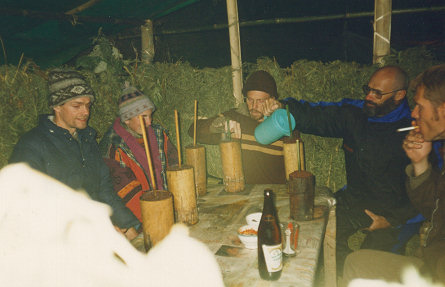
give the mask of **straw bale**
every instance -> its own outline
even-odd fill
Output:
[[[80,70],[95,91],[97,99],[92,108],[90,125],[98,131],[99,141],[117,115],[117,101],[120,95],[124,81],[128,81],[152,99],[156,106],[154,121],[161,124],[169,130],[172,142],[176,144],[174,109],[178,110],[179,115],[182,155],[185,155],[185,147],[192,143],[193,139],[187,133],[189,126],[193,123],[194,100],[198,100],[198,117],[209,117],[234,107],[235,103],[232,90],[231,67],[197,69],[187,62],[142,64],[138,62],[128,62],[119,60],[118,64],[106,66],[115,67],[122,65],[122,69],[112,68],[95,73],[93,68]],[[313,102],[322,101],[338,101],[345,97],[359,99],[363,98],[361,87],[377,67],[337,61],[327,63],[297,59],[290,67],[281,68],[273,58],[259,58],[256,63],[244,63],[243,68],[244,78],[259,69],[268,71],[276,80],[280,99],[292,97]],[[0,142],[0,167],[6,165],[14,144],[23,133],[36,125],[38,114],[50,112],[47,106],[47,96],[46,71],[42,71],[28,63],[22,66],[0,66],[0,97],[3,103],[0,107],[0,127],[3,132]],[[305,144],[306,160],[306,168],[316,176],[317,183],[328,186],[335,192],[345,184],[344,158],[341,140],[302,134],[302,138]],[[413,77],[426,68],[434,64],[434,60],[425,48],[400,51],[386,58],[386,63],[400,65]],[[207,172],[211,175],[222,177],[222,170],[218,146],[206,146]],[[113,57],[102,57],[109,60]]]

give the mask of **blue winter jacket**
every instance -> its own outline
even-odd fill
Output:
[[[97,143],[95,138],[96,134],[95,130],[89,127],[82,130],[78,130],[78,140],[74,139],[68,131],[54,124],[48,117],[50,115],[40,115],[38,126],[27,132],[21,137],[16,145],[9,161],[10,163],[23,162],[28,163],[31,167],[49,175],[76,190],[85,190],[93,200],[99,201],[110,205],[113,210],[111,218],[114,224],[122,228],[128,228],[137,225],[139,222],[129,209],[125,207],[121,200],[113,191],[113,187],[108,168],[104,162],[99,152]]]

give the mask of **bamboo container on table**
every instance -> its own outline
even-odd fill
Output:
[[[295,171],[305,171],[304,150],[304,146],[303,142],[297,134],[297,138],[293,137],[286,138],[284,141],[283,146],[284,160],[286,176],[286,179],[289,180],[289,174]]]
[[[201,145],[197,145],[197,102],[195,99],[194,120],[194,130],[193,145],[186,147],[186,164],[192,166],[194,171],[194,175],[195,185],[197,197],[201,196],[206,194],[206,183],[207,185],[206,170],[205,147]]]
[[[139,116],[141,127],[143,134],[144,145],[151,177],[151,181],[153,189],[152,191],[144,192],[140,198],[142,221],[145,248],[147,251],[163,239],[169,232],[171,227],[174,223],[173,202],[172,194],[166,190],[157,190],[156,183],[148,143],[144,121],[142,116]]]
[[[170,191],[173,195],[174,202],[175,218],[177,222],[181,222],[190,225],[196,224],[199,220],[198,215],[193,167],[181,164],[181,152],[178,116],[177,110],[175,110],[176,133],[178,154],[178,165],[172,166],[167,169],[167,183]]]
[[[301,139],[298,130],[295,135],[295,137],[292,133],[292,128],[289,110],[287,105],[286,108],[289,124],[289,128],[290,136],[285,139],[283,145],[284,162],[285,166],[286,180],[290,181],[289,180],[289,176],[292,172],[297,171],[301,171],[305,170],[304,153],[304,147],[303,142]]]
[[[226,139],[219,144],[224,177],[223,179],[226,192],[239,192],[245,189],[245,181],[243,169],[242,165],[241,150],[241,145],[239,140],[232,140],[231,138],[230,129],[227,121],[226,130]]]

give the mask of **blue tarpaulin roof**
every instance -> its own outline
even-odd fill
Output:
[[[65,13],[87,2],[86,0],[0,0],[0,35],[4,48],[7,63],[17,65],[22,54],[27,58],[31,58],[38,64],[44,66],[57,66],[66,62],[90,46],[93,38],[97,35],[100,27],[105,34],[114,34],[134,26],[138,26],[146,19],[154,20],[199,1],[200,0],[103,0],[99,1],[87,9],[73,16],[66,15]],[[5,59],[3,51],[0,55],[0,64],[5,64]]]

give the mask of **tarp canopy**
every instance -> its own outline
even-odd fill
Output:
[[[153,21],[155,49],[155,61],[187,61],[198,67],[216,67],[230,65],[230,49],[227,25],[227,13],[226,0],[7,0],[0,0],[0,39],[4,47],[0,53],[0,65],[5,63],[4,50],[8,64],[18,65],[21,55],[43,68],[74,62],[80,55],[89,52],[100,30],[120,50],[126,60],[140,58],[140,26],[147,18]],[[242,57],[243,62],[254,62],[260,57],[273,57],[281,66],[288,66],[298,59],[355,61],[368,64],[372,62],[373,18],[374,0],[322,0],[306,1],[284,0],[238,0]],[[438,6],[441,10],[401,14],[393,12],[391,27],[391,48],[396,51],[419,45],[429,45],[441,59],[445,59],[445,0],[392,0],[393,11]],[[366,17],[328,19],[330,15],[348,15],[369,12]],[[69,11],[87,3],[94,3],[90,7],[73,15],[68,15]],[[291,23],[283,20],[306,18],[305,20]],[[308,21],[312,18],[324,17],[328,18],[321,21]],[[242,25],[250,21],[258,21],[257,25]]]
[[[89,8],[74,15],[64,14],[88,1],[85,0],[0,0],[0,35],[4,50],[0,55],[0,64],[5,64],[5,52],[7,63],[17,65],[22,54],[27,58],[31,58],[43,66],[57,66],[66,62],[90,46],[93,38],[97,35],[100,27],[105,34],[115,34],[130,27],[142,24],[146,18],[154,20],[199,1],[200,0],[100,0]]]

